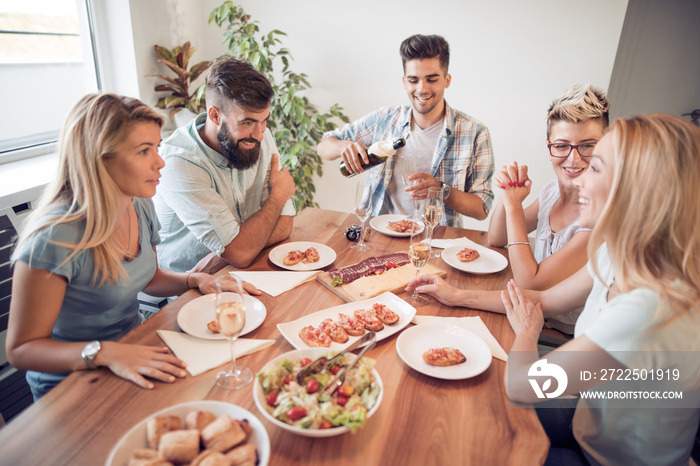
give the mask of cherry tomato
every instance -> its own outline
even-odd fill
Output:
[[[311,379],[307,381],[306,388],[307,393],[312,394],[318,391],[318,390],[320,386],[318,381],[314,379]]]
[[[274,406],[278,396],[278,393],[276,392],[272,392],[268,394],[266,400],[268,405],[270,406]]]
[[[336,401],[339,406],[343,407],[347,404],[348,400],[348,398],[344,396],[340,395],[342,396],[338,396],[337,401]]]
[[[300,363],[302,367],[307,365],[312,361],[308,358],[302,358],[300,361]]]
[[[340,371],[341,367],[338,365],[333,365],[330,369],[331,373],[334,375],[335,375]]]
[[[341,395],[348,397],[352,395],[354,391],[352,387],[347,385],[341,385],[338,389],[338,393]]]
[[[331,422],[327,420],[324,420],[320,423],[319,428],[320,429],[328,429],[332,427],[332,423]]]
[[[291,377],[285,377],[283,380],[283,384],[286,385],[293,381],[293,378]]]
[[[306,408],[298,406],[299,407],[294,407],[289,409],[286,413],[287,417],[292,420],[297,420],[302,418],[306,416],[307,413]]]

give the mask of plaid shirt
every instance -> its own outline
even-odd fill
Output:
[[[475,194],[482,199],[485,212],[489,212],[494,196],[491,187],[491,179],[494,172],[494,161],[488,129],[479,121],[457,110],[453,110],[446,102],[446,114],[443,127],[432,157],[431,173],[436,179],[449,185],[454,189]],[[323,138],[334,136],[342,140],[352,140],[368,146],[375,142],[388,139],[408,137],[411,129],[412,106],[408,105],[400,107],[384,107],[342,128],[325,133]],[[368,179],[372,181],[373,199],[373,215],[387,214],[384,204],[387,186],[393,175],[395,156],[392,156],[384,163],[367,170]],[[441,225],[461,227],[463,222],[458,212],[445,204]]]

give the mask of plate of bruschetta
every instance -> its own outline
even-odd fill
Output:
[[[439,324],[421,324],[404,331],[397,340],[396,347],[399,357],[410,367],[419,372],[432,377],[449,380],[456,380],[474,377],[482,373],[490,366],[492,359],[491,351],[485,341],[475,334],[463,328],[447,324]]]
[[[370,299],[358,301],[336,306],[306,315],[294,321],[276,325],[283,336],[297,349],[303,349],[317,347],[339,350],[345,348],[360,338],[369,330],[376,332],[377,342],[389,337],[400,331],[408,325],[416,314],[416,309],[404,300],[390,292],[386,292],[380,295]]]
[[[336,254],[333,249],[325,245],[319,243],[299,241],[281,244],[270,251],[268,257],[271,262],[279,267],[289,270],[298,271],[308,271],[321,269],[333,263],[336,258]]]
[[[487,274],[499,272],[507,267],[508,261],[503,255],[498,252],[464,238],[462,244],[449,247],[443,250],[441,254],[442,260],[452,267],[458,270],[474,274]]]
[[[375,230],[385,235],[397,237],[410,237],[413,223],[412,221],[408,220],[406,215],[396,214],[385,214],[372,218],[370,221],[370,226]],[[418,222],[419,228],[422,231],[424,227],[422,223]]]

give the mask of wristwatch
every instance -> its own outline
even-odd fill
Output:
[[[443,201],[446,200],[447,200],[451,193],[451,186],[443,182],[441,182],[441,184],[443,195]]]
[[[90,341],[84,348],[81,353],[81,355],[86,364],[88,369],[93,370],[98,368],[95,362],[95,359],[98,353],[101,349],[101,343],[98,341]]]

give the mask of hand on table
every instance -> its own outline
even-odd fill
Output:
[[[526,334],[539,335],[544,323],[544,318],[540,303],[535,304],[524,296],[514,280],[509,280],[506,290],[501,291],[501,299],[504,305],[506,311],[507,317],[516,336]]]
[[[416,290],[420,293],[428,294],[432,296],[440,302],[446,305],[453,306],[460,305],[458,296],[459,290],[456,288],[448,284],[441,278],[435,275],[423,275],[411,281],[407,286],[405,290],[410,292],[411,291]]]
[[[217,277],[205,274],[193,274],[192,279],[196,282],[201,293],[206,294],[214,293],[216,290],[216,285]],[[223,285],[223,291],[238,292],[236,280],[228,276],[224,276],[219,279]],[[257,296],[261,294],[262,292],[249,282],[242,282],[243,289],[244,293]]]
[[[164,382],[171,383],[178,378],[184,378],[186,374],[185,363],[170,353],[168,347],[160,347],[125,344],[116,342],[104,341],[102,347],[96,358],[96,365],[108,367],[115,375],[130,381],[143,388],[148,389],[154,388],[153,382],[149,381],[146,377]]]

